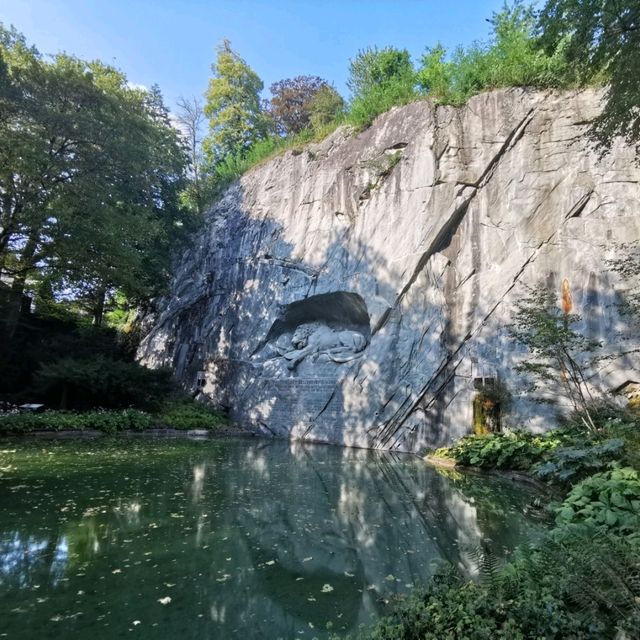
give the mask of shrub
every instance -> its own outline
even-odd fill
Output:
[[[435,454],[452,458],[459,464],[467,466],[476,466],[481,468],[514,469],[527,470],[542,459],[546,452],[558,447],[564,440],[566,436],[563,432],[556,431],[541,435],[518,431],[509,433],[501,434],[473,435],[465,437],[458,441],[455,446],[438,450]]]
[[[185,401],[167,406],[158,416],[159,421],[166,426],[181,430],[200,429],[209,429],[221,426],[227,423],[226,419],[221,413],[210,408],[203,404],[191,401]]]
[[[582,481],[572,489],[556,513],[556,523],[560,526],[576,524],[585,524],[621,532],[632,532],[640,530],[640,479],[637,472],[631,468],[620,468],[596,474]]]
[[[0,416],[0,433],[9,434],[22,434],[37,431],[85,430],[90,429],[101,431],[110,434],[126,430],[140,431],[153,426],[153,418],[150,414],[130,409],[122,411],[95,411],[83,413],[56,411],[49,411],[39,414],[28,413]]]
[[[534,595],[525,578],[516,578],[504,571],[494,576],[488,584],[478,584],[464,580],[455,570],[449,569],[435,575],[427,589],[415,593],[388,617],[383,619],[368,637],[372,640],[435,640],[465,638],[482,639],[503,638],[511,640],[530,638],[562,639],[567,638],[599,638],[598,632],[568,608],[564,602],[550,589],[539,588]]]
[[[393,106],[406,104],[416,99],[417,95],[415,89],[416,79],[415,72],[408,51],[387,47],[380,50],[376,48],[368,48],[358,52],[357,56],[350,62],[350,72],[347,84],[352,93],[352,99],[347,121],[359,128],[363,128],[371,123],[376,116],[388,110]]]
[[[417,95],[411,84],[400,81],[385,84],[373,88],[363,95],[355,98],[352,102],[348,117],[349,122],[359,129],[365,128],[379,115],[396,106],[408,104],[416,99]]]
[[[147,410],[157,409],[176,388],[169,370],[151,370],[134,363],[97,356],[83,359],[64,358],[50,364],[43,365],[36,375],[36,385],[37,393],[40,398],[53,404],[59,404],[61,409],[87,409],[96,407],[109,408],[123,408],[131,406]]]
[[[607,468],[622,455],[625,442],[620,438],[616,438],[597,443],[591,443],[587,442],[585,446],[558,447],[547,454],[546,461],[536,464],[533,469],[533,474],[541,479],[558,484],[574,483],[591,474]]]
[[[573,529],[571,533],[557,539],[548,536],[532,547],[520,549],[512,561],[502,567],[496,566],[489,556],[483,554],[478,558],[480,578],[478,583],[468,581],[452,566],[436,572],[427,588],[416,590],[387,617],[381,620],[373,630],[362,636],[371,640],[426,640],[466,638],[480,639],[485,638],[526,639],[613,638],[619,630],[626,632],[629,638],[636,638],[640,620],[640,538],[600,532],[584,525]]]
[[[427,51],[421,60],[421,66],[417,74],[417,80],[421,89],[437,102],[458,105],[463,104],[473,95],[489,89],[517,86],[556,87],[566,86],[575,82],[575,75],[566,61],[563,43],[559,44],[553,52],[547,53],[534,35],[535,25],[535,16],[532,8],[523,6],[521,2],[515,2],[513,6],[507,6],[492,17],[492,38],[487,44],[477,42],[466,48],[458,47],[450,60],[446,60],[446,51],[439,43]]]

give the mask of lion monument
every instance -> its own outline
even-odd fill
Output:
[[[325,354],[335,363],[344,363],[361,357],[361,353],[367,345],[367,338],[361,333],[354,330],[347,330],[333,329],[324,324],[315,322],[301,324],[297,327],[291,339],[290,343],[294,348],[289,345],[276,345],[277,350],[287,362],[287,368],[292,370],[309,355],[314,362],[321,355]]]

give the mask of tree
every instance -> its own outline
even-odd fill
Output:
[[[5,80],[0,87],[0,266],[4,277],[12,280],[12,302],[4,313],[6,337],[11,338],[17,325],[20,300],[28,280],[36,280],[45,275],[60,288],[93,289],[100,309],[108,289],[143,283],[155,286],[162,280],[160,264],[167,264],[171,232],[177,230],[182,215],[176,204],[186,162],[178,134],[170,124],[159,91],[132,88],[122,73],[98,62],[88,63],[64,54],[47,61],[33,48],[28,48],[20,35],[0,27],[0,68]]]
[[[331,86],[327,84],[318,90],[310,102],[308,107],[310,115],[310,122],[311,126],[314,130],[318,130],[330,124],[338,119],[344,114],[345,108],[345,102],[338,92]]]
[[[190,183],[187,187],[186,199],[192,203],[197,213],[201,215],[205,204],[203,190],[201,174],[203,157],[201,145],[202,141],[201,131],[205,120],[205,115],[201,101],[196,98],[188,98],[180,97],[177,102],[178,110],[176,117],[186,141],[190,163]]]
[[[593,400],[584,372],[594,363],[594,353],[601,345],[597,342],[589,339],[574,328],[581,320],[580,314],[571,313],[573,305],[568,280],[563,280],[560,307],[557,294],[543,285],[530,289],[528,295],[516,304],[516,311],[510,330],[511,335],[528,349],[532,357],[517,366],[515,370],[532,375],[544,384],[551,384],[564,390],[565,396],[580,416],[588,430],[595,432],[596,428],[589,409]]]
[[[405,49],[401,50],[391,47],[386,47],[380,51],[377,47],[369,48],[359,51],[355,59],[350,61],[349,76],[347,86],[355,99],[376,90],[380,87],[398,83],[412,85],[414,80],[414,71],[409,52]]]
[[[628,143],[639,145],[640,139],[640,83],[636,80],[640,75],[640,3],[636,0],[547,0],[539,18],[542,41],[550,50],[562,43],[568,61],[576,70],[581,80],[586,83],[599,76],[606,82],[604,108],[593,124],[591,133],[603,151],[609,148],[615,136],[623,136]]]
[[[270,90],[272,96],[269,102],[269,112],[274,122],[277,134],[286,136],[297,134],[311,125],[313,113],[316,113],[316,120],[320,120],[327,116],[327,112],[321,115],[321,111],[333,108],[333,118],[340,108],[342,100],[334,89],[330,87],[326,81],[316,76],[298,76],[294,78],[281,80],[271,85]],[[320,97],[321,102],[315,102]]]
[[[350,63],[350,71],[347,85],[352,94],[349,117],[356,126],[367,126],[374,117],[394,106],[408,103],[416,97],[415,86],[416,81],[414,68],[407,50],[401,50],[391,47],[387,47],[381,50],[374,48],[368,48],[360,52]]]
[[[209,82],[204,111],[209,120],[209,134],[204,142],[207,155],[215,162],[230,154],[245,151],[257,141],[267,137],[267,119],[261,108],[260,94],[264,85],[260,78],[236,52],[232,50],[230,42],[225,39],[218,48],[216,62],[212,66],[213,76]]]

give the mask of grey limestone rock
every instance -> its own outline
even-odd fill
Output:
[[[177,267],[170,295],[160,301],[150,331],[140,347],[139,359],[149,366],[171,366],[184,385],[202,398],[229,408],[234,420],[272,435],[364,447],[414,451],[445,443],[471,430],[474,383],[485,378],[500,379],[514,398],[502,424],[544,429],[567,407],[554,386],[529,393],[526,379],[513,368],[528,355],[507,334],[516,302],[530,286],[545,282],[559,291],[566,278],[576,312],[583,316],[583,332],[604,344],[605,361],[588,375],[593,390],[604,393],[640,382],[639,333],[617,310],[626,288],[606,262],[620,254],[619,245],[640,240],[640,172],[632,149],[617,141],[610,154],[600,159],[584,133],[598,109],[600,97],[596,91],[561,93],[511,89],[478,95],[462,108],[435,106],[426,100],[391,110],[358,135],[344,128],[299,152],[288,152],[250,171],[217,201]]]

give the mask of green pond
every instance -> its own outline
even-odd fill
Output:
[[[470,550],[489,538],[493,549],[503,555],[538,532],[538,526],[526,520],[522,511],[534,496],[529,489],[498,478],[436,470],[415,457],[270,440],[146,440],[121,438],[89,441],[0,441],[0,638],[110,639],[115,638],[266,638],[325,638],[367,626],[389,611],[389,602],[428,579],[438,562],[451,561],[472,576],[477,570]]]

